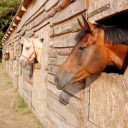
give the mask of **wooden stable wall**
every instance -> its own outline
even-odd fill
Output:
[[[97,76],[94,76],[86,80],[86,84],[84,83],[77,84],[73,86],[68,87],[65,91],[61,91],[57,90],[55,86],[54,79],[55,74],[59,67],[64,61],[67,58],[76,42],[74,39],[75,35],[79,32],[80,28],[78,24],[77,19],[82,13],[85,14],[88,7],[87,13],[90,20],[93,21],[103,18],[111,14],[114,14],[117,10],[114,3],[118,1],[116,0],[110,0],[110,2],[105,0],[62,0],[34,0],[29,3],[27,10],[23,16],[20,22],[15,30],[11,35],[9,39],[4,47],[3,53],[8,47],[10,51],[14,50],[12,56],[8,61],[4,61],[6,70],[13,81],[14,85],[18,88],[19,94],[24,98],[40,121],[48,128],[124,128],[128,127],[128,95],[127,91],[128,81],[128,71],[126,71],[124,75],[113,74],[109,74],[103,73],[96,79]],[[36,68],[36,66],[28,66],[24,69],[21,68],[19,62],[19,57],[21,52],[20,39],[21,35],[27,30],[36,32],[34,36],[43,39],[43,46],[41,60],[41,68]],[[127,0],[118,0],[119,3],[123,3],[119,8],[125,9],[124,5],[126,5]],[[31,78],[28,77],[32,74]],[[99,7],[100,11],[97,10]]]

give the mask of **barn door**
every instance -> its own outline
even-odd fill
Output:
[[[88,91],[89,97],[88,116],[88,120],[89,121],[85,122],[86,128],[124,128],[128,127],[128,113],[127,109],[128,107],[128,103],[127,98],[128,100],[127,87],[127,82],[128,76],[127,74],[128,72],[124,72],[126,73],[122,76],[117,74],[109,74],[103,73],[99,76],[94,77],[90,78],[87,81],[88,87],[86,88],[85,89],[86,94]],[[87,102],[88,102],[88,100],[84,101]]]

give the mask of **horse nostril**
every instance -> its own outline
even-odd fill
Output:
[[[58,79],[55,75],[54,81],[57,86],[58,83]]]

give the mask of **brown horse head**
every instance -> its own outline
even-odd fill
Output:
[[[97,73],[101,73],[105,68],[108,65],[113,65],[121,69],[127,53],[128,49],[128,31],[124,29],[115,27],[114,26],[108,27],[97,25],[92,24],[88,21],[82,15],[83,20],[83,24],[78,20],[79,23],[82,28],[80,32],[76,37],[77,42],[78,42],[74,47],[74,48],[65,62],[64,62],[56,75],[55,80],[57,88],[60,89],[60,90],[73,83],[78,82],[92,75]]]
[[[10,56],[9,49],[7,48],[4,54],[4,60],[6,61],[10,59]]]
[[[8,51],[7,53],[5,53],[4,61],[5,60],[6,61],[10,59],[10,55]]]

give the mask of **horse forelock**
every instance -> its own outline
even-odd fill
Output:
[[[85,29],[83,29],[77,34],[75,38],[76,42],[78,42],[86,35],[84,34],[91,33],[90,30],[83,28]]]

